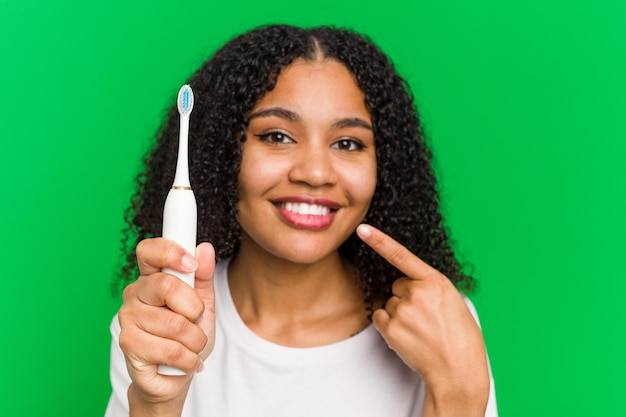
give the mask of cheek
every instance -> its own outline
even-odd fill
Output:
[[[374,163],[365,166],[361,166],[344,171],[344,182],[350,191],[350,193],[355,202],[362,203],[370,203],[375,191],[377,180],[376,164]]]
[[[360,185],[362,189],[362,198],[367,200],[368,202],[368,207],[370,204],[374,194],[376,187],[377,182],[377,178],[376,175],[373,175],[370,177]]]
[[[256,170],[255,165],[249,158],[242,156],[239,174],[238,175],[238,182],[240,197],[241,198],[246,194],[248,190],[251,186],[251,180],[253,177],[252,173]]]
[[[238,178],[238,182],[240,194],[240,198],[242,199],[251,194],[260,194],[272,186],[284,176],[285,163],[281,163],[281,159],[272,158],[252,153],[243,153],[240,170]]]

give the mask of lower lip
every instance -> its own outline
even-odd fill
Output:
[[[296,227],[304,229],[317,230],[323,229],[327,227],[331,224],[336,212],[332,211],[328,214],[323,216],[315,215],[303,215],[292,212],[278,206],[278,211],[288,223]]]

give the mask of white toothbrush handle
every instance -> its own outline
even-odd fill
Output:
[[[169,192],[165,203],[163,219],[163,237],[174,241],[191,254],[195,254],[196,243],[197,217],[197,210],[195,197],[190,187],[178,187],[174,186]],[[164,267],[163,272],[174,275],[193,287],[195,277],[195,273],[183,273]],[[157,373],[164,375],[185,375],[184,371],[169,366],[160,364]]]

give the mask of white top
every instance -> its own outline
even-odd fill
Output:
[[[330,345],[308,348],[295,348],[278,345],[261,338],[251,331],[239,316],[231,297],[227,279],[227,262],[222,262],[216,266],[215,277],[217,323],[215,349],[206,361],[204,371],[194,376],[182,413],[183,417],[247,417],[344,417],[348,416],[371,417],[391,416],[398,417],[417,417],[422,415],[424,387],[420,376],[409,369],[387,345],[372,324],[351,338]],[[116,315],[111,326],[113,341],[111,352],[111,378],[113,390],[106,413],[106,417],[128,416],[127,388],[131,382],[127,372],[123,355],[119,347],[120,326]],[[497,417],[494,385],[492,377],[486,417]],[[476,319],[476,312],[470,301],[465,301]]]

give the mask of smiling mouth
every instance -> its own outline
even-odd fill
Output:
[[[317,204],[300,203],[290,202],[283,203],[278,203],[277,205],[278,207],[287,211],[298,215],[313,216],[325,216],[331,213],[332,209],[326,206]]]

